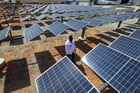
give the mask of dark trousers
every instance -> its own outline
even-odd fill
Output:
[[[70,57],[70,60],[74,63],[75,63],[74,58],[75,60],[75,53],[73,52],[74,53],[67,55],[69,59]]]

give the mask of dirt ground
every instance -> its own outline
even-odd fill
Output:
[[[1,42],[0,49],[0,57],[4,58],[7,64],[7,66],[3,71],[4,75],[0,80],[0,93],[36,93],[35,79],[38,76],[47,69],[55,63],[65,56],[65,52],[64,47],[65,42],[68,38],[68,35],[71,34],[73,35],[76,45],[76,56],[75,60],[78,67],[91,82],[98,88],[100,88],[104,83],[104,81],[97,76],[92,70],[81,61],[81,58],[99,43],[103,43],[107,45],[111,43],[114,40],[120,35],[129,35],[133,30],[134,29],[139,28],[140,30],[140,24],[136,24],[137,19],[132,19],[134,20],[130,20],[123,22],[123,23],[120,30],[115,30],[118,24],[119,23],[114,23],[94,28],[92,27],[87,27],[85,36],[86,35],[87,39],[85,41],[81,41],[77,38],[81,35],[81,31],[73,32],[69,30],[67,30],[64,34],[57,36],[55,36],[51,33],[49,33],[43,34],[33,40],[29,42],[24,42],[23,38],[7,41],[5,41]],[[20,37],[23,35],[23,31],[32,24],[39,23],[44,30],[47,31],[47,20],[39,21],[35,21],[19,22],[21,16],[15,16],[14,18],[15,22],[10,24],[12,24],[12,33],[14,37]],[[103,93],[113,93],[113,91],[111,88],[107,88]]]

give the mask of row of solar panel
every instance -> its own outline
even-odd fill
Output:
[[[139,86],[140,80],[140,70],[139,65],[140,67],[140,61],[137,60],[131,57],[127,56],[132,51],[140,55],[140,49],[136,48],[140,46],[140,41],[131,37],[135,37],[135,33],[139,33],[140,36],[140,31],[137,30],[131,34],[130,37],[123,36],[121,36],[117,39],[109,46],[107,47],[106,45],[100,44],[89,52],[89,53],[82,58],[83,62],[86,64],[94,71],[104,80],[118,92],[121,93],[139,93],[140,91],[140,84]],[[56,93],[54,92],[61,93],[99,93],[98,89],[93,85],[91,83],[77,68],[67,57],[64,57],[58,62],[38,77],[37,76],[36,83],[38,93]],[[114,47],[111,46],[120,46],[119,50]],[[126,50],[122,49],[123,46]],[[136,35],[136,39],[137,37],[139,35]],[[123,52],[127,51],[127,53]],[[124,50],[124,51],[120,51],[123,50]]]
[[[49,16],[45,14],[42,14],[35,19],[40,20],[41,20],[47,17],[53,19],[60,17],[69,17],[73,16],[78,17],[83,16],[96,15],[103,14],[116,13],[122,11],[120,10],[124,11],[124,9],[116,9],[118,10],[112,9],[107,9],[109,8],[105,9],[102,9],[98,11],[94,11],[80,12],[64,13],[58,14],[57,13],[55,14],[53,14]],[[29,16],[25,16],[25,17],[21,19],[21,21],[25,21],[31,18],[31,15],[27,15]],[[40,9],[35,10],[32,14],[31,12],[32,15],[38,12],[39,12]]]
[[[102,25],[107,24],[114,22],[117,22],[129,19],[130,18],[136,18],[140,17],[140,12],[133,12],[135,13],[131,13],[125,14],[115,15],[104,17],[102,17],[88,18],[81,20],[73,19],[68,21],[68,22],[64,24],[64,23],[59,22],[55,22],[50,25],[49,24],[48,30],[54,34],[54,35],[58,35],[62,33],[66,30],[70,28],[76,31],[78,31],[84,28],[88,25],[89,26],[93,26],[93,27]],[[34,25],[36,26],[32,26],[25,31],[24,32],[25,41],[29,41],[31,40],[42,33],[43,33],[43,31],[38,24],[38,26]],[[39,28],[41,29],[38,32],[36,29]],[[33,28],[37,28],[34,30],[36,31],[32,30]],[[28,30],[29,29],[31,30]]]

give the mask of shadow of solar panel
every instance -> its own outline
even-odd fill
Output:
[[[30,41],[31,40],[38,36],[42,33],[44,32],[40,26],[38,25],[40,24],[35,24],[25,30],[23,33],[24,35],[24,42]]]
[[[114,77],[113,76],[111,80],[109,80],[109,82],[116,90],[118,90],[119,93],[140,93],[140,62],[137,61],[133,59],[132,59],[121,69],[120,69],[118,73],[116,73]]]
[[[52,32],[54,35],[58,35],[65,31],[65,30],[69,28],[68,26],[62,23],[57,21],[58,22],[52,23],[54,24],[49,25],[48,30]]]
[[[45,18],[46,16],[47,15],[43,14],[41,15],[36,18],[37,20],[41,20]]]
[[[134,31],[131,35],[130,33],[129,37],[137,38],[136,39],[140,40],[140,30],[138,30]]]
[[[121,36],[117,39],[111,44],[109,46],[123,53],[136,59],[140,54],[140,41],[129,37],[123,36]]]
[[[98,46],[90,51],[89,53],[85,55],[82,59],[83,62],[87,65],[100,76],[103,80],[107,81],[111,79],[119,70],[130,58],[112,49],[108,47],[103,44],[98,44]]]
[[[82,29],[87,26],[87,23],[79,20],[73,19],[69,21],[66,23],[70,28],[72,28],[74,30],[78,31]]]
[[[9,26],[0,31],[0,41],[6,38],[8,35],[10,31],[11,27]]]
[[[36,84],[38,93],[99,93],[99,92],[87,79],[79,70],[68,58],[69,57],[63,57],[60,61],[55,64],[47,70],[36,79]]]
[[[22,22],[27,20],[31,18],[31,16],[29,15],[27,16],[26,16],[20,20]]]

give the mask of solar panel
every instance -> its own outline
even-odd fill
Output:
[[[93,18],[86,18],[81,21],[83,21],[87,23],[88,23],[89,26],[94,26],[92,27],[99,26],[103,23],[103,20],[98,19],[94,18]]]
[[[49,18],[54,19],[61,16],[59,15],[61,14],[53,14],[49,16]]]
[[[120,36],[119,38],[114,41],[114,42],[109,45],[111,47],[121,52],[134,58],[137,58],[140,54],[140,41],[129,37],[124,36]]]
[[[0,31],[0,41],[6,38],[8,35],[10,31],[11,27],[9,26]]]
[[[27,20],[31,18],[31,15],[27,15],[29,16],[26,16],[20,20],[22,22]]]
[[[87,26],[87,23],[79,20],[73,19],[69,21],[66,23],[70,28],[72,28],[74,30],[78,31],[82,29]]]
[[[41,20],[45,18],[46,16],[47,15],[43,14],[41,15],[36,18],[37,20]]]
[[[49,25],[48,30],[52,32],[54,35],[58,35],[65,31],[65,30],[69,28],[68,26],[62,23],[57,21],[57,22],[52,23],[54,24]]]
[[[140,40],[140,30],[136,30],[131,34],[129,36],[137,39]]]
[[[109,80],[109,82],[118,92],[119,90],[119,93],[140,93],[140,62],[137,61],[133,59],[132,59],[125,65],[124,65],[122,69],[120,69],[118,73],[116,73],[114,77],[113,76],[111,80]]]
[[[93,49],[87,54],[82,58],[82,61],[87,65],[103,79],[106,81],[110,80],[119,70],[130,58],[116,51],[115,51],[112,49],[102,44],[100,44],[95,48]]]
[[[42,33],[44,32],[40,26],[38,25],[40,24],[35,24],[25,30],[23,33],[24,35],[24,41],[26,42],[31,40],[38,36]]]
[[[58,62],[51,67],[38,77],[37,76],[36,83],[38,93],[99,93],[99,91],[94,87],[95,86],[91,84],[87,79],[80,71],[70,60],[69,58],[65,56],[66,57],[64,57]]]

